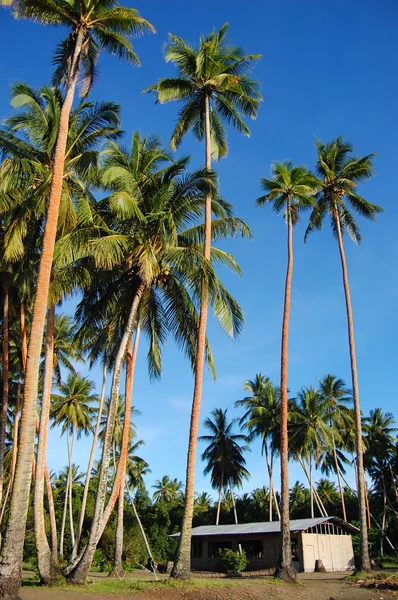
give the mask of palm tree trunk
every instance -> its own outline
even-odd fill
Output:
[[[335,467],[338,483],[341,502],[343,517],[344,521],[347,521],[346,510],[343,490],[341,482],[340,471],[339,464],[338,463],[336,447],[334,437],[333,438],[333,455],[334,459]]]
[[[122,434],[122,441],[119,462],[115,477],[115,481],[112,492],[105,509],[100,524],[99,537],[101,536],[111,515],[118,497],[118,488],[124,486],[122,480],[123,472],[125,480],[128,452],[128,444],[130,440],[130,431],[132,396],[134,376],[141,328],[138,322],[132,355],[131,366],[131,375],[128,379],[130,388],[127,390],[127,394],[130,398],[130,403],[125,407],[123,431]]]
[[[82,500],[80,516],[76,535],[76,539],[72,554],[72,561],[76,558],[81,537],[87,500],[92,468],[95,456],[95,452],[100,428],[102,414],[105,395],[107,369],[105,359],[104,361],[102,384],[99,407],[93,441],[90,454]]]
[[[27,335],[26,326],[25,311],[24,306],[22,300],[20,303],[20,319],[21,341],[21,345],[22,367],[24,374],[26,370],[27,356]]]
[[[183,519],[175,562],[171,573],[171,577],[182,579],[189,579],[191,564],[191,534],[194,505],[195,483],[195,469],[197,442],[202,394],[207,322],[208,314],[209,291],[207,279],[203,276],[201,299],[194,378],[194,388],[191,414],[187,460],[185,495],[185,501]],[[211,223],[212,217],[211,213],[212,195],[210,191],[206,194],[205,205],[204,244],[204,259],[210,262],[211,252]],[[211,141],[210,118],[210,97],[206,95],[205,108],[205,154],[206,170],[211,171]]]
[[[301,457],[298,460],[306,476],[307,480],[314,495],[319,511],[321,515],[327,517],[328,515],[326,510],[319,495],[313,485],[311,485],[310,478],[310,476],[306,467],[305,463]]]
[[[124,520],[124,485],[123,488],[121,486],[119,493],[118,503],[117,524],[115,538],[115,547],[114,562],[112,570],[109,574],[109,577],[119,577],[123,576],[124,572],[122,560],[123,547],[124,527],[123,518]]]
[[[38,441],[36,476],[34,490],[34,519],[35,539],[39,573],[41,582],[48,585],[54,584],[59,575],[59,568],[57,562],[54,562],[52,553],[48,543],[45,526],[44,507],[44,490],[46,466],[46,453],[48,429],[51,401],[51,394],[54,358],[54,338],[55,316],[55,306],[53,305],[47,310],[47,323],[43,388]]]
[[[123,436],[126,430],[125,440],[128,442],[122,445],[119,463],[119,472],[120,486],[118,504],[118,516],[116,532],[114,564],[111,574],[119,576],[124,573],[122,563],[123,541],[124,494],[128,448],[130,429],[132,395],[134,371],[140,332],[140,328],[138,325],[133,348],[127,351],[126,360],[126,374],[125,397],[125,408]],[[116,469],[115,467],[115,485],[117,485]],[[124,466],[120,467],[121,460]]]
[[[291,296],[291,288],[293,265],[292,222],[290,207],[290,203],[288,200],[287,207],[288,243],[288,260],[285,287],[284,308],[282,330],[281,359],[281,446],[280,450],[281,472],[281,553],[277,573],[278,577],[286,581],[295,581],[297,576],[292,563],[289,506],[288,460],[288,393],[287,389],[288,367],[288,340]]]
[[[155,566],[155,562],[150,548],[149,543],[147,538],[141,521],[138,514],[137,510],[130,491],[127,486],[127,490],[129,497],[134,513],[136,519],[138,523],[143,540],[149,557],[152,570],[157,580],[157,578]]]
[[[382,488],[383,492],[383,508],[382,523],[381,534],[382,532],[380,543],[380,552],[382,558],[384,555],[384,534],[386,527],[386,522],[387,500],[387,493],[385,483],[385,479],[383,473],[381,469]]]
[[[230,483],[230,490],[234,514],[235,524],[238,524],[238,518],[236,508],[235,499],[234,497],[232,485]]]
[[[264,445],[264,449],[269,478],[269,521],[272,522],[273,520],[273,489],[272,470],[268,454],[268,449],[266,443]]]
[[[119,387],[122,368],[128,345],[131,336],[137,313],[138,306],[145,286],[142,283],[137,290],[131,308],[123,336],[116,356],[113,377],[108,415],[102,451],[101,464],[94,513],[88,541],[87,545],[79,560],[76,565],[73,565],[71,570],[66,572],[70,581],[77,584],[85,584],[88,572],[91,565],[96,547],[102,532],[101,528],[103,523],[104,509],[107,487],[110,455],[116,412],[119,396]],[[107,509],[113,501],[113,507],[118,495],[117,482],[115,482],[113,493],[107,507]],[[122,459],[118,465],[121,468]]]
[[[3,495],[4,467],[4,459],[7,421],[9,393],[9,309],[9,293],[7,276],[6,278],[5,276],[3,284],[3,337],[2,360],[3,371],[2,402],[0,421],[0,506],[2,505]]]
[[[57,534],[57,528],[53,495],[50,475],[47,464],[45,466],[45,478],[46,482],[47,498],[50,521],[51,548],[52,554],[52,558],[54,563],[58,564],[58,557]]]
[[[66,481],[65,492],[64,504],[62,520],[61,524],[60,541],[60,557],[63,558],[64,554],[64,537],[66,522],[67,508],[68,504],[69,484],[69,473]]]
[[[74,525],[73,518],[73,501],[72,497],[73,487],[73,459],[75,439],[76,431],[73,427],[73,431],[69,451],[68,449],[69,465],[69,478],[70,482],[69,489],[69,519],[72,549],[75,543]]]
[[[222,498],[223,482],[223,478],[224,474],[222,472],[221,477],[219,491],[219,495],[218,502],[216,520],[216,525],[219,525],[220,512],[221,508]]]
[[[353,399],[354,403],[356,443],[358,484],[359,517],[360,525],[360,550],[359,569],[362,571],[370,571],[371,567],[369,554],[366,512],[365,489],[365,484],[363,456],[362,425],[356,359],[353,316],[348,278],[348,274],[341,229],[339,214],[335,206],[334,213],[343,277],[348,327],[349,346],[351,367]]]
[[[34,452],[36,409],[41,351],[51,273],[64,171],[64,165],[70,113],[72,107],[79,69],[83,39],[83,32],[81,28],[77,33],[64,102],[61,109],[58,134],[55,149],[50,196],[49,200],[34,303],[24,389],[24,399],[21,423],[20,446],[18,456],[7,529],[0,559],[0,600],[13,600],[17,597],[21,581],[21,568],[27,515],[29,504],[29,496],[32,473],[31,468]]]
[[[365,480],[365,496],[367,513],[367,517],[368,531],[371,527],[371,516],[369,502],[368,486],[367,485]]]
[[[18,380],[16,396],[16,401],[14,421],[13,436],[12,456],[11,461],[11,469],[10,476],[6,492],[1,509],[0,516],[0,525],[1,525],[4,515],[9,495],[12,489],[15,473],[15,469],[18,450],[18,440],[19,418],[21,391],[22,382],[20,376]]]
[[[312,467],[312,458],[310,455],[309,462],[309,474],[310,494],[311,515],[311,518],[314,518],[314,490],[313,486]]]

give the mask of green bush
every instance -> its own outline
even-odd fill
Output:
[[[223,572],[232,573],[238,573],[245,570],[247,566],[248,562],[245,551],[243,551],[240,553],[236,551],[229,549],[219,549],[219,561],[220,567]]]

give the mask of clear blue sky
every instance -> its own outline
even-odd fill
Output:
[[[260,194],[258,178],[269,175],[271,161],[288,158],[313,167],[315,138],[327,141],[341,134],[353,143],[358,154],[377,153],[375,162],[376,176],[360,190],[367,199],[386,208],[376,223],[361,223],[363,242],[359,248],[347,240],[346,245],[354,313],[361,398],[364,413],[377,406],[397,414],[395,378],[397,363],[398,240],[395,232],[398,214],[395,182],[397,154],[397,52],[398,5],[392,0],[337,0],[330,2],[315,0],[253,0],[248,5],[232,0],[220,0],[209,5],[189,3],[185,0],[153,1],[131,3],[157,28],[157,35],[147,35],[134,43],[143,65],[138,70],[103,54],[100,60],[100,78],[90,97],[120,102],[127,141],[136,128],[143,134],[158,134],[167,143],[176,119],[178,105],[155,106],[151,97],[141,95],[141,90],[174,70],[162,59],[162,47],[170,31],[196,44],[200,34],[230,22],[230,38],[251,53],[262,53],[262,59],[253,75],[262,82],[263,101],[257,121],[250,122],[252,134],[249,140],[229,131],[229,155],[218,166],[223,196],[236,206],[236,214],[248,221],[255,239],[227,244],[243,268],[242,280],[227,274],[225,281],[245,309],[246,327],[238,342],[230,342],[213,321],[208,329],[219,375],[216,384],[206,374],[201,422],[214,406],[229,407],[230,416],[237,414],[232,404],[243,396],[243,382],[260,371],[278,382],[283,291],[286,262],[286,229],[282,218],[273,214],[269,208],[255,208],[255,200]],[[289,387],[293,395],[303,385],[315,384],[318,378],[329,372],[350,381],[345,309],[337,245],[328,229],[302,244],[306,218],[294,235],[295,256],[289,352]],[[147,485],[164,474],[184,480],[192,382],[189,366],[171,343],[165,348],[163,381],[155,384],[148,383],[144,346],[140,352],[133,402],[143,415],[137,420],[138,434],[147,442],[141,453],[153,469]],[[17,78],[37,87],[50,81],[52,52],[63,31],[14,20],[8,11],[0,10],[0,28],[3,48],[0,66],[0,118],[9,115],[9,84]],[[252,476],[244,491],[267,483],[265,463],[256,444],[246,459]],[[64,443],[53,430],[49,443],[49,468],[57,469],[67,463]],[[202,164],[203,148],[188,136],[180,152],[192,154],[192,167]],[[87,463],[89,441],[84,439],[77,447],[76,461],[84,470]],[[197,491],[209,490],[209,483],[202,475],[203,464],[197,460]],[[298,466],[291,465],[291,483],[303,477]],[[100,385],[100,372],[94,368],[90,375]]]

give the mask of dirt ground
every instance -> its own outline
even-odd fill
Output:
[[[291,586],[268,583],[261,584],[261,580],[254,583],[238,582],[233,585],[215,589],[203,587],[194,590],[174,589],[152,589],[150,584],[145,592],[138,592],[122,594],[100,594],[71,591],[51,590],[39,588],[22,587],[21,596],[22,600],[90,600],[90,596],[96,600],[231,600],[258,600],[262,599],[289,600],[387,600],[398,599],[398,593],[358,588],[347,583],[342,579],[323,579],[301,580],[300,584]]]

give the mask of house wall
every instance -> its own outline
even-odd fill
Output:
[[[354,568],[354,556],[351,535],[335,535],[311,533],[301,533],[301,545],[303,568],[304,572],[313,572],[315,567],[315,561],[318,559],[322,560],[324,566],[327,571],[339,571],[350,570]]]

